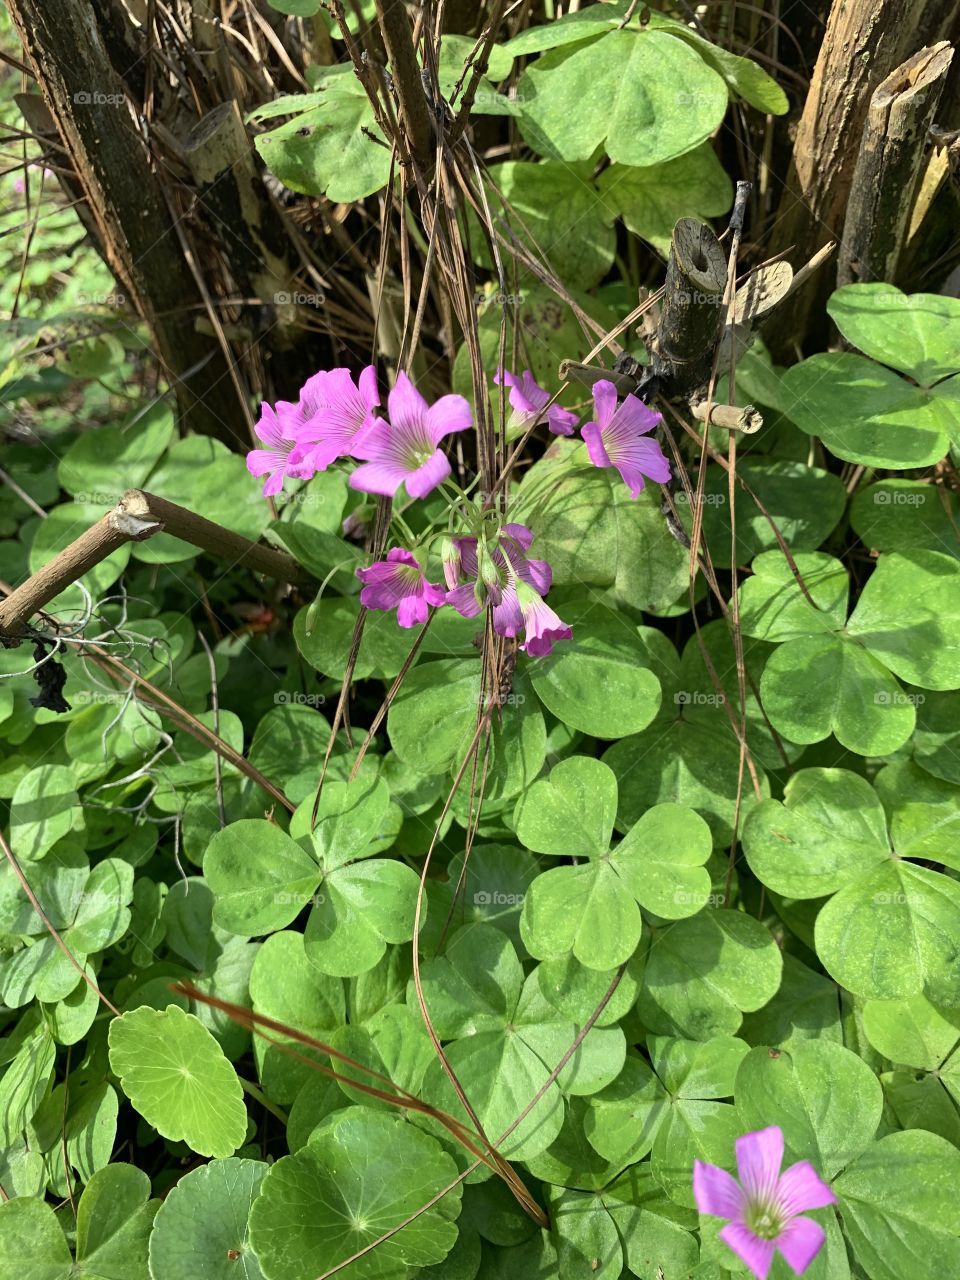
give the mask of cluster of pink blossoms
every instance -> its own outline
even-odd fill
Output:
[[[447,436],[473,425],[471,407],[461,395],[444,395],[431,406],[402,371],[387,398],[387,418],[375,414],[381,403],[373,365],[363,370],[356,383],[347,368],[318,372],[305,382],[298,401],[263,405],[255,430],[264,447],[249,452],[246,465],[253,476],[265,476],[264,496],[278,494],[286,478],[308,479],[343,457],[358,461],[348,480],[354,490],[392,498],[403,485],[411,498],[424,498],[451,475],[451,466],[439,443]],[[572,631],[543,600],[550,588],[553,572],[546,561],[527,558],[534,534],[524,525],[506,524],[492,544],[468,536],[448,538],[443,557],[445,588],[430,582],[412,551],[394,547],[384,560],[356,572],[362,582],[361,603],[372,610],[396,610],[399,626],[409,627],[425,623],[431,607],[449,605],[468,618],[489,606],[496,633],[511,638],[524,631],[523,650],[534,657],[550,654],[554,641],[572,638]],[[613,383],[603,380],[593,386],[594,418],[581,428],[589,459],[597,467],[615,467],[635,499],[649,478],[662,484],[670,479],[669,464],[651,433],[661,416],[629,394],[620,403]],[[519,435],[543,422],[553,434],[572,436],[579,420],[576,414],[557,405],[527,370],[520,376],[498,369],[494,382],[509,388],[509,432]]]

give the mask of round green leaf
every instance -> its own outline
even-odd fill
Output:
[[[307,956],[323,972],[343,977],[354,976],[373,968],[385,953],[387,944],[408,942],[413,936],[419,877],[412,869],[399,861],[377,858],[339,868],[325,878],[322,893],[317,895],[304,932]]]
[[[572,756],[555,765],[547,779],[534,783],[519,799],[515,819],[518,838],[527,848],[542,854],[599,857],[608,851],[617,805],[617,781],[610,768],[598,760],[583,756]]]
[[[960,1003],[960,886],[956,881],[935,871],[906,862],[888,862],[864,874],[839,892],[822,908],[815,923],[816,952],[831,976],[853,993],[868,999],[902,999],[923,993],[936,1002],[954,1008]]]
[[[877,1051],[892,1062],[929,1071],[935,1071],[953,1051],[960,1040],[960,1013],[955,1010],[941,1011],[922,995],[903,1000],[885,1001],[866,1001],[862,1011],[863,1028],[869,1042]]]
[[[83,814],[75,786],[73,771],[65,765],[43,764],[28,772],[17,785],[10,807],[10,831],[12,847],[19,858],[33,860],[41,858],[61,839],[72,831],[82,831],[84,826]]]
[[[768,517],[772,519],[793,553],[815,551],[827,538],[839,522],[846,508],[847,496],[839,477],[801,462],[760,459],[738,463],[738,477],[748,485],[753,494],[737,492],[736,521],[736,561],[741,565],[763,551],[779,546]],[[702,536],[716,567],[730,568],[731,563],[731,524],[729,508],[729,483],[725,469],[716,464],[707,468],[702,508]],[[687,529],[692,525],[690,507],[681,500],[686,497],[681,490],[674,496]]]
[[[743,1012],[758,1009],[778,991],[782,968],[782,956],[770,932],[754,918],[737,911],[709,909],[655,932],[649,950],[638,1010],[643,1021],[654,1032],[702,1040],[718,1035],[734,1034],[741,1024]]]
[[[882,554],[850,618],[846,630],[900,678],[923,689],[942,690],[960,688],[960,648],[955,641],[960,625],[960,565],[954,557],[931,551],[918,551]]]
[[[110,1062],[134,1108],[166,1138],[186,1141],[198,1154],[221,1157],[231,1155],[243,1142],[248,1121],[239,1078],[211,1033],[193,1016],[170,1004],[163,1012],[143,1006],[112,1020],[109,1030]]]
[[[487,194],[494,214],[504,217],[518,241],[529,253],[546,258],[558,276],[576,288],[588,289],[600,281],[612,265],[615,247],[614,213],[607,207],[587,174],[581,175],[567,164],[555,162],[509,161],[492,167],[488,171],[492,187]],[[477,260],[483,266],[492,267],[484,239],[475,220],[471,234]],[[499,212],[501,195],[504,213]]]
[[[727,848],[732,837],[739,785],[739,749],[733,734],[723,727],[717,728],[696,717],[686,717],[682,703],[675,718],[665,724],[658,720],[643,733],[618,741],[604,753],[603,760],[616,774],[619,796],[617,828],[625,832],[654,805],[669,803],[693,810],[707,823],[717,847]],[[740,819],[757,804],[752,787],[748,782],[742,789]],[[765,773],[757,769],[763,795],[770,791]]]
[[[335,1112],[297,1153],[282,1158],[270,1167],[250,1212],[250,1240],[267,1280],[291,1280],[317,1276],[341,1263],[418,1211],[457,1177],[457,1165],[436,1140],[399,1117],[368,1107],[355,1107]],[[435,1204],[350,1267],[358,1280],[406,1280],[412,1268],[440,1263],[456,1242],[461,1190],[457,1185]]]
[[[828,1041],[809,1041],[797,1043],[790,1051],[763,1047],[754,1048],[742,1061],[736,1079],[736,1102],[744,1130],[757,1130],[775,1124],[783,1129],[789,1162],[805,1158],[828,1180],[858,1157],[874,1139],[883,1109],[883,1093],[878,1079],[864,1061],[848,1049]]]
[[[174,414],[169,404],[160,400],[145,411],[138,412],[125,426],[104,426],[82,432],[68,449],[59,463],[58,472],[61,485],[80,502],[107,507],[116,504],[125,490],[142,485],[170,442],[174,431]]]
[[[650,808],[630,830],[611,856],[610,863],[622,882],[641,906],[658,916],[669,919],[678,919],[696,914],[710,899],[711,879],[704,866],[712,850],[712,840],[708,824],[694,811],[678,805],[664,804]]]
[[[360,605],[357,598],[326,596],[297,613],[294,624],[294,637],[301,653],[308,663],[322,673],[339,681],[344,676]],[[384,679],[394,678],[404,664],[420,628],[401,629],[392,613],[371,611],[365,615],[364,629],[354,673],[356,680],[371,676]]]
[[[784,413],[803,431],[819,438],[839,459],[890,469],[916,468],[933,464],[945,454],[949,441],[943,425],[942,407],[931,393],[914,386],[891,370],[853,353],[819,353],[788,369],[782,379]]]
[[[321,881],[322,872],[315,860],[277,826],[262,819],[242,819],[216,832],[204,856],[204,876],[215,897],[213,917],[217,926],[245,937],[273,932],[291,922],[312,899]]]
[[[545,156],[570,162],[589,159],[600,144],[605,142],[610,160],[636,166],[650,166],[688,152],[711,135],[725,114],[729,94],[722,80],[690,47],[665,32],[649,29],[641,31],[614,31],[583,48],[549,54],[531,65],[518,83],[517,96],[522,105],[519,124],[527,142]]]
[[[612,164],[601,173],[598,183],[601,195],[608,209],[622,217],[628,230],[651,243],[662,256],[667,257],[676,221],[685,217],[704,219],[725,213],[731,206],[733,195],[732,184],[710,143],[705,143],[680,156],[656,165],[638,168],[631,165]]]
[[[531,954],[543,960],[561,959],[569,952],[587,968],[609,971],[630,958],[640,943],[642,925],[640,911],[634,898],[605,858],[576,866],[557,867],[538,876],[528,890],[521,915],[521,936]]]
[[[552,654],[531,665],[531,680],[538,697],[555,716],[570,727],[603,739],[615,739],[643,730],[654,719],[660,706],[660,685],[656,676],[644,665],[645,651],[634,633],[625,627],[622,634],[602,633],[591,634],[588,623],[573,625],[573,640],[557,646]]]
[[[250,1001],[254,1011],[291,1026],[302,1033],[327,1041],[331,1033],[347,1021],[343,981],[322,973],[307,956],[302,933],[283,931],[271,936],[258,947],[249,978]],[[272,1099],[283,1104],[292,1101],[300,1087],[317,1074],[309,1065],[283,1052],[282,1047],[255,1036],[254,1050],[263,1084]],[[312,1057],[312,1050],[296,1044],[296,1053]],[[272,1033],[281,1044],[285,1042],[282,1036]]]
[[[842,636],[817,636],[785,642],[771,655],[764,668],[760,683],[761,700],[773,727],[793,742],[804,744],[821,741],[832,733],[843,746],[864,756],[891,755],[909,740],[915,725],[916,709],[879,658]],[[818,673],[816,681],[810,679],[811,671]]]
[[[878,795],[866,780],[846,770],[817,768],[798,771],[787,783],[784,803],[767,799],[749,815],[743,831],[744,851],[752,871],[769,889],[792,898],[817,898],[832,893],[874,866],[889,862],[891,855],[884,812]]]
[[[349,78],[327,83],[322,94],[286,98],[292,117],[279,127],[255,138],[256,146],[265,163],[284,185],[296,191],[315,196],[325,195],[333,202],[351,203],[381,189],[390,180],[391,150],[384,142],[363,86]]]
[[[875,550],[904,552],[916,549],[927,549],[960,556],[960,539],[957,532],[958,504],[956,497],[941,486],[921,483],[897,477],[886,478],[857,491],[851,504],[850,519],[852,527],[867,547]]]
[[[960,1177],[960,1153],[954,1145],[931,1133],[916,1130],[890,1134],[867,1149],[834,1183],[844,1227],[857,1258],[871,1280],[902,1280],[906,1275],[921,1280],[940,1280],[954,1269],[960,1238],[960,1200],[955,1193]]]
[[[269,1166],[265,1162],[231,1158],[212,1162],[189,1172],[177,1182],[164,1201],[156,1217],[149,1245],[150,1280],[181,1280],[187,1273],[200,1271],[208,1280],[263,1280],[263,1272],[248,1242],[247,1217]]]
[[[688,575],[687,554],[669,531],[661,513],[657,487],[650,485],[634,501],[616,471],[589,467],[584,446],[562,440],[551,446],[550,455],[529,469],[519,493],[528,485],[545,483],[553,467],[564,466],[564,471],[528,520],[540,545],[549,547],[555,586],[611,588],[612,603],[652,613],[672,605],[686,588]],[[585,469],[571,475],[566,467],[577,448]],[[562,358],[559,339],[549,345]]]
[[[907,295],[887,283],[850,284],[835,291],[828,302],[827,310],[848,342],[878,362],[907,374],[924,388],[960,370],[960,360],[954,335],[960,330],[960,299],[942,295],[920,294]]]

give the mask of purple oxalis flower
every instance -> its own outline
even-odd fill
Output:
[[[556,404],[551,405],[544,413],[544,408],[551,399],[550,393],[538,385],[530,371],[525,369],[519,377],[508,370],[498,369],[494,376],[494,383],[499,386],[505,385],[509,387],[509,402],[512,412],[507,426],[522,433],[545,419],[550,433],[567,436],[572,435],[579,421],[578,415]]]
[[[476,537],[452,538],[452,551],[445,557],[444,571],[449,591],[447,599],[464,617],[475,617],[488,601],[494,606],[494,624],[496,629],[498,620],[497,611],[505,588],[513,574],[526,582],[542,595],[549,591],[552,580],[552,569],[546,561],[528,559],[526,553],[533,541],[532,530],[520,524],[505,524],[495,546],[480,553]],[[468,580],[464,585],[458,585],[461,575]],[[517,634],[502,631],[498,634]]]
[[[718,1235],[759,1280],[766,1280],[776,1249],[780,1252],[795,1274],[800,1275],[809,1265],[824,1243],[825,1233],[819,1223],[800,1215],[806,1210],[822,1208],[837,1202],[834,1194],[807,1161],[800,1161],[781,1173],[784,1145],[783,1132],[777,1125],[738,1137],[735,1146],[740,1183],[723,1169],[698,1160],[694,1162],[693,1191],[699,1213],[730,1220]]]
[[[357,569],[356,575],[364,584],[360,594],[360,603],[368,609],[381,610],[397,609],[397,621],[400,626],[406,628],[424,623],[428,616],[428,606],[440,606],[446,602],[446,594],[442,587],[428,582],[418,562],[410,552],[401,548],[393,548],[388,552],[386,560],[377,562],[367,568]]]
[[[521,648],[531,656],[545,656],[551,652],[553,642],[572,638],[572,631],[543,600],[552,583],[552,571],[548,562],[528,558],[526,554],[533,541],[532,531],[522,524],[505,524],[494,548],[480,551],[476,537],[455,538],[444,562],[445,577],[450,588],[445,599],[464,617],[475,617],[487,603],[491,606],[494,631],[500,635],[513,638],[524,630],[525,638]],[[456,586],[462,574],[469,581]]]
[[[516,636],[521,628],[525,631],[524,640],[520,648],[532,657],[549,656],[554,642],[572,639],[573,631],[543,599],[536,589],[519,577],[511,576],[500,603],[493,611],[494,629],[497,633],[509,637]]]
[[[376,423],[374,412],[380,401],[375,368],[369,365],[362,371],[356,384],[347,368],[316,372],[302,387],[298,405],[285,407],[285,417],[288,433],[296,438],[299,446],[294,455],[294,461],[303,463],[309,470],[309,474],[325,470],[337,459],[350,454],[355,441]]]
[[[461,395],[445,395],[430,407],[405,373],[400,372],[388,398],[389,423],[378,419],[351,448],[353,456],[366,460],[350,476],[350,486],[361,491],[392,497],[403,483],[412,498],[423,498],[446,479],[451,469],[448,460],[438,445],[446,435],[467,429],[473,421],[470,405]]]
[[[281,402],[277,406],[278,413],[271,405],[264,403],[261,407],[261,415],[254,428],[256,436],[266,447],[248,452],[246,459],[247,470],[255,477],[267,476],[263,488],[263,496],[268,497],[277,494],[282,488],[285,477],[300,478],[313,474],[312,468],[306,467],[297,456],[298,442],[290,430],[291,414],[295,406]]]
[[[635,396],[628,394],[618,407],[615,385],[604,378],[593,386],[595,420],[584,424],[582,432],[591,462],[598,467],[615,466],[635,500],[645,486],[645,477],[660,483],[667,483],[671,476],[669,464],[657,441],[646,437],[661,421],[660,414],[650,409]]]

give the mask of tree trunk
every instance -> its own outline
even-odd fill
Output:
[[[954,51],[945,43],[919,51],[883,82],[872,96],[863,133],[861,150],[853,178],[837,269],[838,284],[877,281],[894,281],[906,241],[910,215],[925,158],[925,144],[950,67]]]
[[[184,426],[241,448],[249,444],[244,412],[219,344],[195,331],[195,319],[202,314],[202,296],[183,253],[164,191],[139,131],[122,81],[110,62],[92,6],[84,0],[10,0],[9,10],[82,186],[107,260],[152,331],[167,375],[175,387]]]
[[[917,49],[949,37],[958,24],[960,0],[834,0],[797,133],[793,158],[768,248],[771,255],[785,251],[796,265],[807,261],[827,240],[841,240],[850,189],[871,96],[879,84]],[[774,314],[763,333],[777,356],[795,355],[807,333],[812,315],[835,285],[835,271],[829,266],[793,299],[792,308]]]

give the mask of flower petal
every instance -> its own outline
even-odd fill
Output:
[[[547,409],[546,416],[549,430],[553,435],[572,436],[579,422],[579,415],[556,404]]]
[[[615,385],[610,380],[602,379],[593,385],[593,400],[596,420],[601,429],[607,426],[614,416],[616,410],[618,397]]]
[[[410,595],[400,602],[397,611],[397,622],[400,627],[407,628],[426,622],[429,612],[426,600],[421,596]]]
[[[523,551],[527,551],[532,544],[534,536],[529,527],[520,524],[512,523],[508,523],[503,526],[503,532],[519,544]]]
[[[581,428],[581,434],[587,446],[588,455],[591,463],[598,467],[608,467],[612,464],[604,445],[600,424],[590,421]]]
[[[492,613],[494,630],[496,634],[510,638],[515,637],[524,626],[524,616],[518,600],[515,586],[512,580],[502,592],[500,601],[493,605]]]
[[[442,451],[436,450],[425,463],[414,471],[406,475],[405,480],[407,492],[411,498],[421,498],[427,495],[450,475],[451,469],[449,461]]]
[[[744,1204],[743,1191],[731,1174],[719,1167],[695,1159],[693,1173],[693,1192],[698,1211],[702,1214],[720,1217],[728,1220],[740,1218]]]
[[[462,395],[444,395],[426,411],[425,422],[428,435],[434,446],[448,434],[464,430],[473,425],[473,415],[469,403]]]
[[[445,602],[453,607],[461,616],[469,618],[477,616],[481,610],[481,605],[477,598],[472,584],[465,584],[446,593]]]
[[[662,415],[658,412],[651,409],[636,396],[627,393],[618,411],[617,417],[621,419],[635,432],[646,433],[656,428],[662,420]]]
[[[756,1236],[741,1222],[733,1222],[722,1228],[719,1233],[719,1237],[746,1265],[758,1280],[765,1280],[772,1264],[775,1246],[773,1241],[763,1240]]]
[[[405,372],[399,371],[395,384],[388,394],[388,413],[391,424],[397,430],[402,432],[413,431],[420,427],[426,416],[428,409],[427,403]]]
[[[784,1149],[783,1130],[778,1126],[771,1126],[764,1129],[746,1134],[736,1140],[735,1149],[740,1182],[748,1199],[766,1204],[772,1204],[776,1198]]]
[[[808,1210],[821,1208],[836,1203],[836,1196],[830,1188],[819,1176],[808,1161],[800,1161],[789,1167],[780,1178],[778,1188],[778,1199],[785,1215],[791,1217]]]
[[[262,492],[264,497],[269,497],[274,496],[281,491],[283,485],[284,475],[283,471],[278,469],[270,474],[264,484]]]
[[[394,441],[390,425],[381,419],[377,419],[367,428],[354,437],[349,446],[351,455],[361,459],[378,461],[391,454]]]
[[[266,445],[273,448],[280,448],[285,437],[282,420],[268,403],[262,403],[260,416],[254,428],[257,438]]]
[[[825,1232],[819,1223],[804,1217],[796,1217],[784,1230],[774,1243],[795,1273],[799,1276],[808,1267],[825,1242]]]
[[[390,497],[394,496],[407,477],[407,473],[400,467],[392,463],[371,462],[361,464],[350,475],[349,486],[356,490]]]
[[[361,399],[368,408],[374,408],[380,406],[380,396],[377,381],[377,375],[375,366],[371,365],[364,368],[359,376],[358,385]]]

